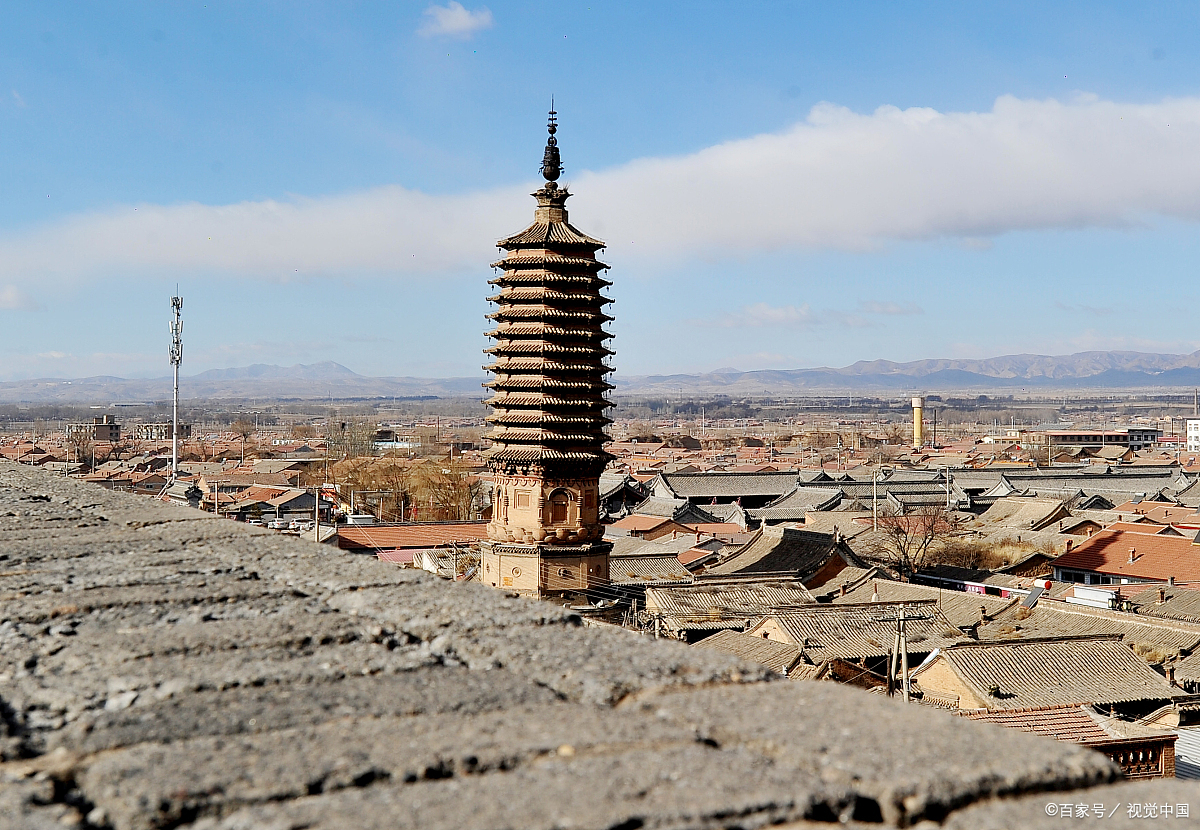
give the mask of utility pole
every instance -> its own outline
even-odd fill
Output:
[[[876,618],[877,622],[896,622],[897,628],[888,665],[888,696],[894,696],[898,676],[902,680],[901,685],[904,702],[909,704],[911,696],[911,684],[909,676],[906,623],[910,621],[932,620],[933,615],[914,615],[907,612],[905,603],[898,603],[895,616]],[[913,604],[930,605],[933,601],[920,601]]]
[[[182,316],[183,298],[179,296],[177,287],[177,293],[171,300],[173,315],[171,326],[172,341],[170,349],[170,362],[173,368],[172,448],[171,482],[175,482],[178,476],[179,454],[179,427],[178,416],[179,370],[183,355],[183,348],[182,337],[183,325]]]
[[[879,470],[873,472],[872,509],[872,530],[877,532],[878,506],[878,491],[877,489]]]

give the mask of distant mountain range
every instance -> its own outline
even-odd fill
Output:
[[[973,360],[932,359],[901,363],[883,360],[863,361],[841,368],[742,371],[726,368],[703,374],[661,375],[617,378],[618,392],[674,394],[682,391],[732,394],[807,393],[859,391],[904,392],[1006,391],[1107,390],[1157,389],[1200,386],[1200,351],[1185,355],[1094,351],[1062,356],[1024,354]]]
[[[902,363],[881,360],[863,361],[841,368],[741,371],[729,368],[698,374],[616,376],[616,394],[718,394],[741,395],[870,392],[1008,392],[1026,390],[1031,392],[1177,389],[1200,387],[1200,351],[1185,355],[1099,351],[1060,356],[1022,354],[978,360],[931,359]],[[483,397],[482,377],[451,378],[367,377],[331,361],[286,367],[263,364],[234,368],[209,370],[180,380],[182,399],[296,399],[307,400],[385,397]],[[100,376],[80,379],[40,379],[0,383],[0,403],[94,403],[163,401],[171,397],[171,378],[135,379]]]
[[[234,368],[210,370],[180,379],[180,399],[215,399],[238,400],[256,399],[301,400],[429,396],[444,397],[483,396],[482,378],[460,378],[440,379],[362,376],[333,361],[286,367],[263,364]],[[170,401],[173,380],[169,377],[149,379],[129,379],[107,376],[76,379],[37,379],[0,383],[0,403],[97,403]]]

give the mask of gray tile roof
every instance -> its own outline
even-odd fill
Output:
[[[1010,496],[999,499],[978,517],[977,524],[981,526],[1020,528],[1031,530],[1038,530],[1055,521],[1068,515],[1067,509],[1062,500]],[[967,527],[975,527],[976,523],[971,523]]]
[[[814,664],[834,659],[856,660],[883,656],[891,652],[896,629],[894,607],[880,604],[820,605],[770,615]],[[920,606],[910,611],[915,616],[930,617],[926,619],[912,619],[906,623],[909,654],[925,654],[963,640],[965,636],[932,606]]]
[[[977,630],[978,639],[992,641],[1061,636],[1096,635],[1120,635],[1127,647],[1150,648],[1168,653],[1181,651],[1188,654],[1200,646],[1200,622],[1188,622],[1096,608],[1060,601],[1041,601],[1028,613],[1014,606]]]
[[[1200,623],[1200,591],[1193,587],[1187,588],[1168,585],[1157,585],[1133,594],[1129,597],[1136,607],[1138,615],[1151,616],[1190,622]]]
[[[849,590],[845,596],[836,596],[831,600],[835,604],[859,604],[872,602],[874,597],[876,602],[890,602],[924,600],[934,600],[936,609],[955,627],[961,629],[969,628],[981,620],[981,607],[988,616],[994,616],[1002,611],[1019,603],[1019,598],[1004,598],[901,582],[885,579],[872,579]]]
[[[775,607],[806,603],[815,604],[815,600],[807,589],[799,582],[781,579],[754,580],[702,578],[687,586],[663,587],[648,587],[646,591],[646,611],[652,614],[661,613],[667,629],[677,631],[728,628],[742,629],[750,619],[769,613]]]
[[[990,709],[1017,709],[1059,705],[1145,701],[1165,701],[1182,695],[1181,691],[1171,686],[1117,637],[1087,637],[992,643],[962,643],[947,648],[934,660],[914,673],[917,683],[937,661],[945,661],[959,679]]]
[[[672,552],[644,552],[610,557],[609,577],[613,584],[645,584],[655,582],[670,582],[691,581],[692,575],[680,562],[677,555]]]
[[[835,543],[833,535],[781,527],[764,527],[741,549],[708,571],[713,575],[748,573],[790,573],[802,579],[814,573],[832,557],[841,557],[847,564],[859,567],[865,565],[842,540]]]
[[[709,636],[695,644],[693,648],[709,649],[724,652],[764,665],[778,673],[785,674],[801,659],[801,649],[795,645],[777,642],[758,637],[751,637],[741,632],[727,629]]]
[[[751,509],[746,512],[752,519],[769,522],[788,521],[802,521],[806,513],[814,511],[827,510],[837,505],[843,497],[843,491],[837,487],[798,487],[760,509]]]
[[[703,472],[699,473],[665,473],[660,476],[661,481],[676,495],[683,498],[732,498],[756,496],[778,497],[792,490],[798,480],[796,472],[774,472],[752,473],[726,472]]]

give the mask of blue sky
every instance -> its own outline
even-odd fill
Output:
[[[573,222],[608,241],[619,374],[840,365],[877,358],[898,360],[1110,349],[1194,352],[1200,198],[1200,11],[1196,4],[1010,3],[330,3],[6,4],[0,44],[0,378],[165,375],[170,297],[177,282],[186,299],[185,375],[216,367],[335,360],[363,374],[433,376],[480,374],[493,240],[520,229],[530,219],[549,95],[556,95]]]

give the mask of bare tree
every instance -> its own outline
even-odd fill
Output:
[[[431,521],[468,520],[473,516],[482,488],[482,483],[459,465],[439,466],[438,462],[427,462],[414,469],[412,488],[420,518]]]
[[[74,461],[83,464],[90,464],[92,460],[93,440],[89,429],[74,428],[69,430],[67,434],[67,442]]]
[[[256,427],[253,422],[245,419],[239,419],[232,424],[231,429],[241,440],[241,461],[244,462],[245,456],[245,448],[247,440],[256,433]]]
[[[879,516],[875,553],[903,577],[908,577],[924,566],[934,550],[942,545],[955,534],[957,523],[955,517],[941,505],[922,505],[906,513],[895,512]]]
[[[331,419],[326,432],[327,453],[332,458],[344,459],[373,456],[374,450],[375,427],[363,419],[355,419],[335,421]]]

